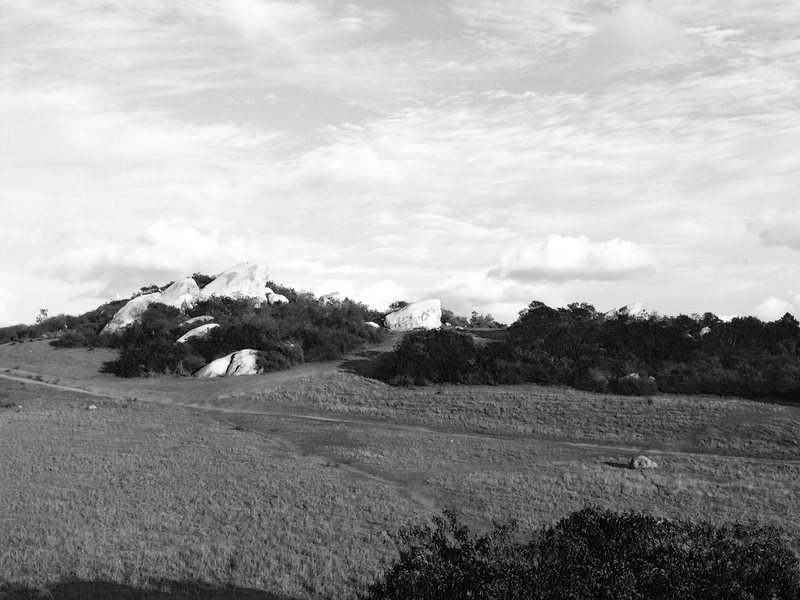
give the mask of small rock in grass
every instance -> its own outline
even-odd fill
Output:
[[[89,407],[88,405],[88,410],[97,410],[97,406],[95,405],[90,405]]]
[[[630,469],[646,469],[657,468],[657,464],[651,459],[643,455],[638,455],[640,456],[633,457],[630,462]]]

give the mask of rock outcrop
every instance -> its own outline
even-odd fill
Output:
[[[221,358],[215,360],[196,371],[193,375],[196,377],[214,377],[229,376],[252,375],[261,373],[263,371],[258,367],[257,360],[258,351],[251,349],[244,349],[232,353]]]
[[[198,299],[200,295],[200,290],[193,278],[185,278],[174,282],[163,291],[139,296],[132,299],[119,310],[106,325],[100,333],[107,334],[114,334],[136,322],[150,305],[157,302],[181,309],[192,306]]]
[[[116,312],[112,318],[105,326],[102,330],[100,334],[114,334],[129,326],[140,319],[142,315],[152,303],[160,302],[161,296],[160,291],[155,293],[138,296],[132,299]]]
[[[209,332],[215,328],[219,327],[219,325],[215,323],[207,323],[194,328],[187,332],[179,338],[177,339],[175,343],[180,344],[187,342],[190,339],[200,337],[205,337]]]
[[[197,284],[193,278],[187,277],[173,283],[161,293],[161,297],[158,301],[164,304],[178,308],[191,307],[197,302],[200,296],[200,290]]]
[[[320,295],[319,302],[324,305],[337,304],[342,302],[344,298],[340,292],[335,292],[321,296]]]
[[[386,326],[393,331],[408,331],[419,328],[428,329],[437,329],[442,326],[441,320],[442,312],[440,299],[430,299],[409,304],[403,308],[386,315],[385,320]]]
[[[290,302],[286,296],[272,292],[271,292],[266,295],[267,301],[270,305],[283,304],[287,304]]]
[[[635,302],[633,303],[622,307],[618,309],[613,309],[605,313],[605,318],[613,319],[626,316],[631,318],[642,319],[646,319],[649,315],[649,314],[642,302]]]
[[[268,273],[268,267],[261,263],[245,262],[237,265],[221,273],[212,281],[200,290],[200,300],[206,300],[214,296],[237,298],[252,298],[260,300],[263,304],[266,300],[267,289]]]

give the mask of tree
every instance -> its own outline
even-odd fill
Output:
[[[35,320],[36,324],[42,324],[48,317],[48,309],[44,308],[41,308]]]

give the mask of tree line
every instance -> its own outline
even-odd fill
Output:
[[[749,397],[777,397],[794,400],[800,399],[800,323],[788,313],[774,322],[763,322],[755,317],[738,317],[725,322],[713,314],[668,317],[653,315],[643,318],[622,314],[607,316],[586,303],[573,303],[564,308],[553,308],[534,300],[498,341],[487,342],[461,331],[449,329],[410,333],[379,364],[374,375],[392,384],[421,385],[448,382],[478,384],[536,383],[568,385],[591,391],[648,394],[658,391],[672,393],[734,395]]]

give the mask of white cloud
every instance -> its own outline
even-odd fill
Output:
[[[800,212],[791,210],[793,211],[774,211],[762,217],[755,226],[757,228],[760,241],[767,246],[778,246],[787,247],[796,250],[800,250]]]
[[[585,236],[575,237],[550,234],[546,241],[535,244],[530,248],[520,251],[508,251],[501,258],[499,263],[490,269],[489,276],[526,282],[543,281],[592,280],[596,281],[629,279],[647,275],[655,270],[655,261],[648,250],[635,243],[617,238],[604,242],[592,242]]]
[[[672,17],[655,9],[650,2],[643,0],[627,0],[611,15],[599,21],[595,35],[590,39],[584,55],[594,65],[617,66],[623,63],[631,63],[651,60],[655,57],[667,53],[679,55],[686,51],[690,45],[689,39],[677,21]]]
[[[85,282],[103,286],[103,290],[94,294],[107,296],[119,293],[126,294],[144,285],[165,283],[166,279],[187,276],[196,271],[212,274],[245,260],[258,260],[259,256],[250,256],[246,245],[237,240],[222,241],[217,230],[201,231],[193,227],[182,227],[159,221],[146,227],[137,238],[130,242],[108,242],[69,250],[43,264],[41,270],[67,283]]]
[[[787,313],[798,313],[797,307],[800,307],[800,297],[795,297],[794,302],[773,296],[765,300],[752,310],[754,314],[763,321],[773,321],[778,319]]]
[[[8,325],[10,320],[9,307],[9,302],[11,298],[11,292],[5,289],[0,288],[0,326]]]

